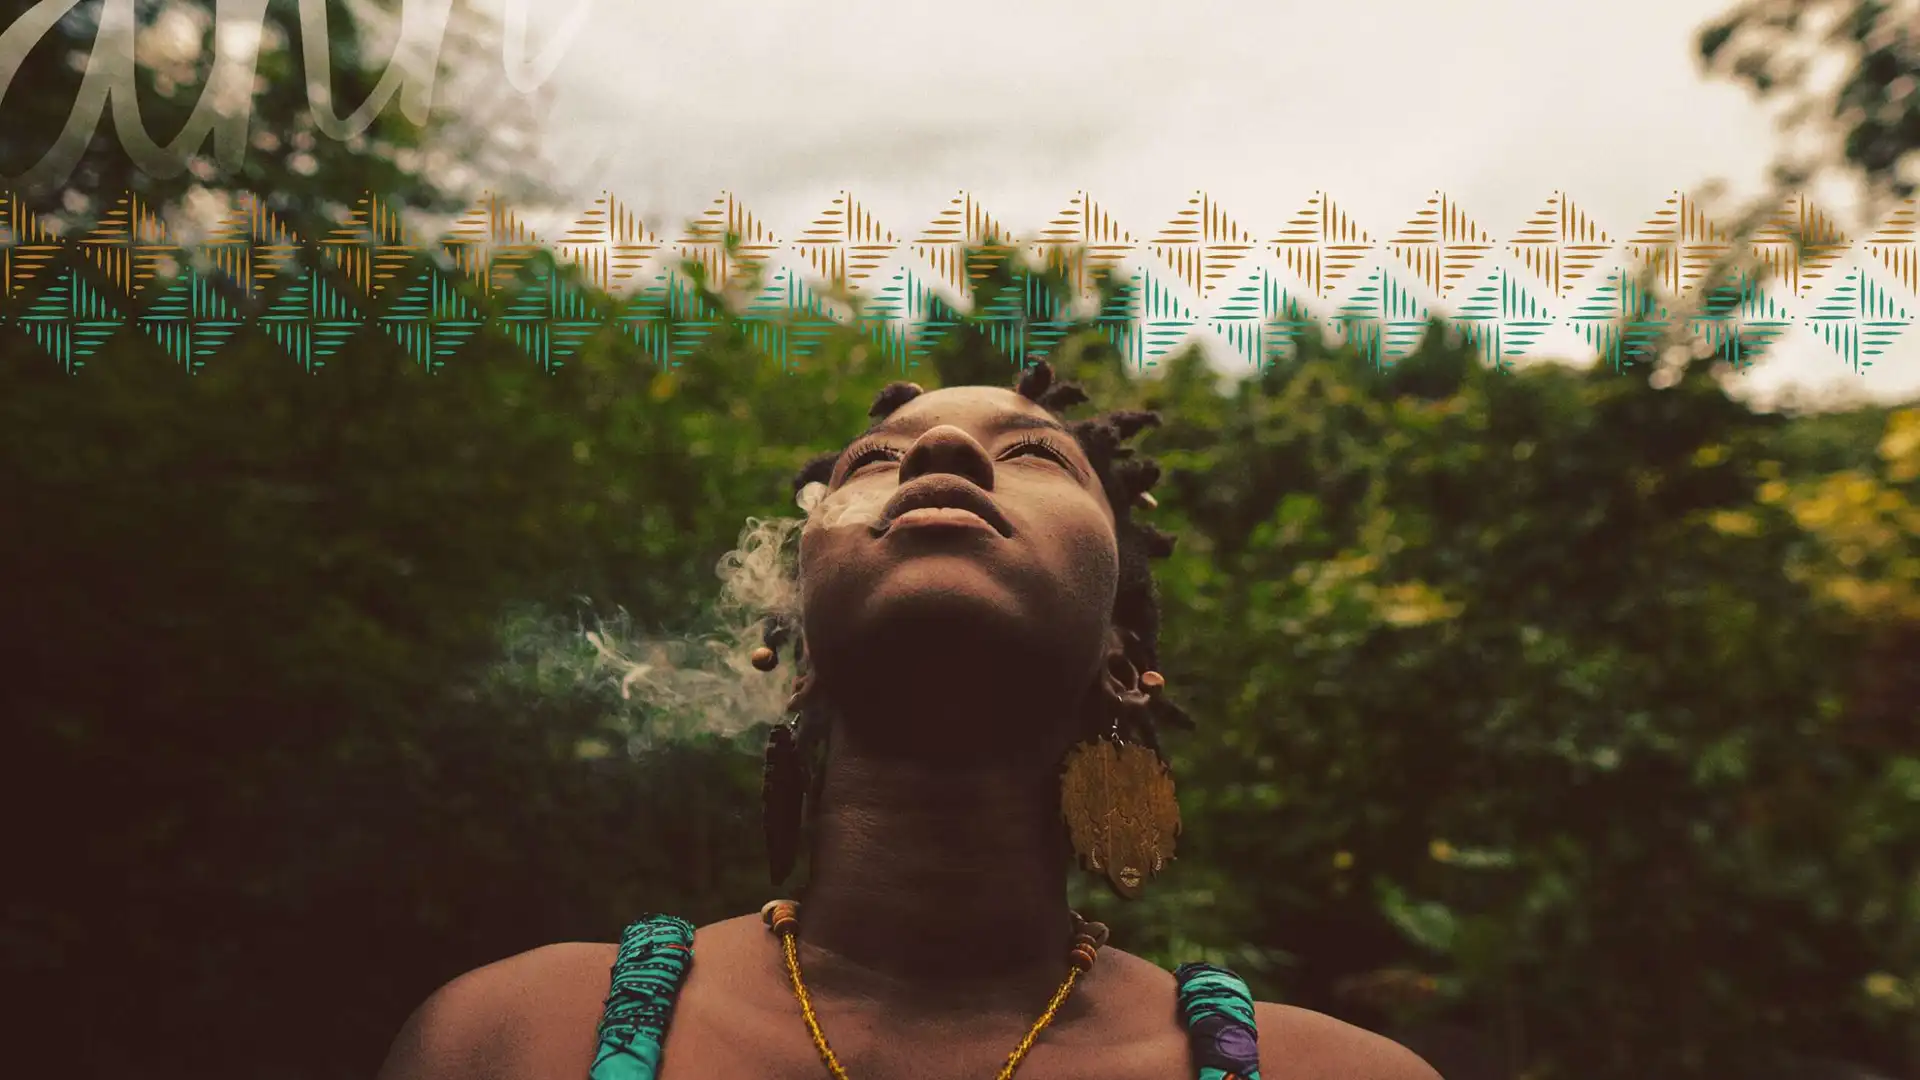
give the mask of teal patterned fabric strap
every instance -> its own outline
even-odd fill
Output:
[[[660,1064],[664,1039],[679,992],[691,963],[694,927],[683,919],[666,915],[648,915],[625,929],[617,955],[599,1031],[599,1046],[587,1080],[655,1080]]]
[[[1198,1080],[1260,1080],[1254,1000],[1247,984],[1227,968],[1204,963],[1187,963],[1176,968],[1177,998],[1182,1021],[1187,1030]]]

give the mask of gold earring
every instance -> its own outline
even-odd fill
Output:
[[[1153,748],[1122,739],[1117,712],[1108,734],[1076,745],[1067,755],[1062,776],[1061,804],[1072,847],[1086,869],[1103,874],[1112,889],[1124,899],[1137,899],[1143,885],[1175,857],[1175,843],[1182,826],[1171,771]],[[1157,694],[1165,680],[1155,671],[1139,677],[1149,694]]]

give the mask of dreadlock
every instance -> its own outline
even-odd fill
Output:
[[[1123,640],[1126,658],[1136,671],[1157,670],[1160,613],[1150,561],[1171,555],[1176,538],[1131,517],[1135,506],[1153,506],[1150,491],[1162,476],[1159,464],[1125,444],[1138,433],[1161,422],[1157,412],[1121,410],[1069,422],[1063,413],[1090,400],[1079,384],[1056,381],[1053,368],[1043,361],[1025,368],[1013,389],[1060,418],[1080,446],[1100,480],[1115,519],[1119,559],[1119,578],[1113,618]],[[1152,695],[1144,710],[1125,710],[1121,719],[1123,729],[1159,752],[1158,722],[1164,722],[1190,731],[1194,725],[1186,713],[1162,694]],[[926,391],[912,382],[894,382],[881,389],[868,413],[874,427]],[[811,458],[792,481],[795,495],[811,483],[828,483],[840,452],[834,450]],[[793,637],[794,624],[788,617],[777,616],[766,622],[762,641],[776,652]],[[809,755],[824,737],[824,723],[812,714],[801,716],[798,744],[802,754]],[[1092,730],[1102,730],[1107,714],[1095,715],[1099,703],[1092,703],[1083,722]],[[795,661],[801,660],[802,643],[795,641]]]

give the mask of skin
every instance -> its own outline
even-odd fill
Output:
[[[830,485],[832,498],[881,500],[922,478],[963,478],[988,494],[1012,535],[981,527],[807,527],[800,542],[804,624],[815,693],[836,710],[802,916],[800,964],[823,1030],[851,1077],[940,1080],[994,1076],[1063,979],[1072,923],[1065,896],[1070,855],[1059,816],[1057,764],[1075,740],[1086,695],[1116,692],[1105,662],[1121,642],[1110,622],[1119,569],[1112,511],[1089,462],[1046,410],[1005,389],[957,388],[925,394],[897,410],[880,430],[880,454],[858,463],[843,454]],[[401,1031],[379,1080],[585,1080],[616,947],[572,942],[541,948],[460,976],[423,1003]],[[701,927],[665,1046],[661,1080],[726,1076],[815,1080],[826,1075],[795,1002],[777,943],[757,913]],[[1195,1075],[1170,973],[1109,944],[1019,1069],[1020,1078],[1189,1080]],[[1263,1001],[1255,1008],[1265,1080],[1438,1080],[1432,1068],[1396,1043],[1323,1015]]]

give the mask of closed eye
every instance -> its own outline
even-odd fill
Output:
[[[1049,458],[1072,471],[1078,471],[1074,467],[1070,456],[1052,440],[1040,435],[1028,435],[1016,440],[1002,456],[1003,460],[1024,455],[1035,454]]]
[[[863,467],[876,461],[897,462],[904,456],[901,451],[887,445],[876,443],[857,444],[849,449],[845,475],[850,476]]]

